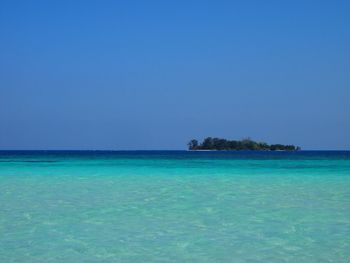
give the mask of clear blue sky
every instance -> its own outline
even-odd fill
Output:
[[[0,1],[0,149],[185,149],[188,139],[215,136],[234,139],[247,137],[272,143],[292,143],[307,149],[350,149],[350,1],[260,1],[12,1]]]

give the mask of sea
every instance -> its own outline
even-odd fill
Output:
[[[307,151],[285,152],[256,151],[7,151],[0,151],[0,262],[6,263],[92,262],[251,262],[350,262],[350,151]]]

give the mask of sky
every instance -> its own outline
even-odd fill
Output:
[[[188,141],[193,138],[202,139],[208,136],[232,139],[250,138],[271,143],[295,144],[305,149],[346,150],[350,147],[350,1],[311,1],[307,0],[265,1],[191,1],[34,1],[0,0],[0,150],[34,149],[127,150],[185,149]]]

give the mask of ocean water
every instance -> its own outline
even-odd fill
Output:
[[[174,151],[134,152],[4,152],[0,153],[0,262],[158,262],[346,262],[350,262],[350,152],[196,152]]]

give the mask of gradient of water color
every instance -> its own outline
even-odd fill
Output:
[[[163,152],[0,152],[0,262],[350,262],[350,152],[187,152],[181,151]]]

